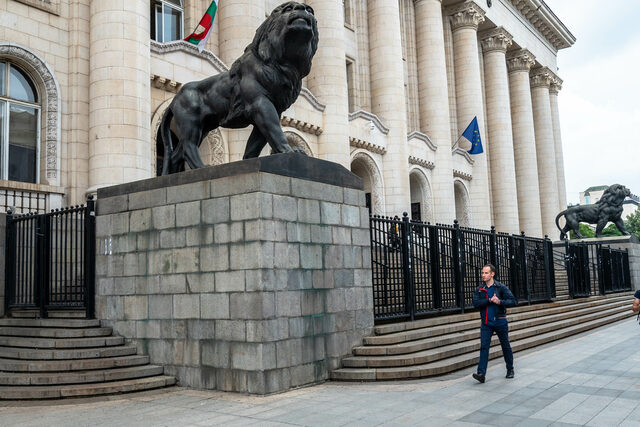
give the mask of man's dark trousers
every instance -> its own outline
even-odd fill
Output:
[[[494,332],[495,332],[500,341],[507,370],[513,370],[513,355],[508,336],[508,323],[506,318],[502,319],[497,319],[481,325],[481,343],[480,358],[477,373],[482,375],[486,374],[491,339]]]

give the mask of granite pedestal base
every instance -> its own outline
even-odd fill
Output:
[[[368,212],[360,179],[340,165],[296,154],[280,154],[100,189],[97,204],[96,316],[132,342],[156,364],[164,365],[167,373],[176,375],[181,386],[265,394],[328,380],[328,374],[373,328],[373,313]]]

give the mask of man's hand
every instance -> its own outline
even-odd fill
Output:
[[[634,298],[634,300],[632,308],[633,312],[637,313],[640,312],[640,299]]]
[[[494,294],[490,300],[492,303],[497,304],[499,305],[500,303],[500,299],[495,295]]]

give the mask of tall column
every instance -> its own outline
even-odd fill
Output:
[[[387,212],[389,214],[399,214],[410,209],[410,192],[408,168],[408,147],[406,127],[406,115],[400,19],[399,2],[386,0],[369,0],[369,26],[372,112],[377,115],[389,129],[387,151],[383,158],[383,171]]]
[[[371,111],[370,75],[369,47],[368,20],[368,11],[367,0],[357,0],[356,7],[356,18],[357,22],[356,31],[358,55],[357,62],[359,83],[358,88],[358,106],[365,111]]]
[[[564,162],[563,149],[560,124],[558,102],[558,94],[562,87],[562,80],[556,77],[552,83],[550,89],[550,101],[552,116],[553,129],[555,144],[555,153],[557,176],[559,203],[558,209],[563,210],[567,208],[566,182],[565,181]]]
[[[557,173],[555,154],[555,146],[549,90],[553,78],[551,72],[544,67],[533,70],[531,74],[531,87],[538,170],[538,178],[540,190],[542,223],[544,234],[552,237],[559,233],[555,224],[555,217],[558,212],[559,201],[558,196]]]
[[[150,47],[149,2],[142,0],[129,0],[125,2],[99,1],[90,1],[90,22],[89,123],[89,192],[94,192],[97,188],[151,177],[152,173],[150,126]]]
[[[485,13],[474,1],[466,1],[447,9],[451,22],[453,34],[453,42],[458,130],[458,135],[462,134],[475,115],[478,121],[484,152],[474,156],[473,179],[471,183],[470,200],[472,216],[471,220],[473,227],[486,228],[491,227],[490,204],[487,157],[490,142],[486,137],[484,121],[484,113],[481,74],[477,36],[478,25],[485,20]]]
[[[504,28],[500,27],[485,32],[480,35],[481,43],[484,53],[484,75],[487,113],[488,133],[488,138],[491,144],[490,152],[492,196],[494,224],[498,231],[516,234],[520,232],[518,209],[518,203],[514,154],[512,124],[510,110],[509,84],[507,72],[506,57],[506,50],[512,43],[512,37]]]
[[[325,104],[323,132],[318,139],[318,157],[341,164],[350,170],[350,157],[348,109],[348,92],[344,38],[344,22],[342,6],[342,2],[322,0],[311,0],[306,2],[313,8],[318,23],[319,43],[317,51],[314,57],[311,72],[307,78],[307,87],[321,102]]]
[[[543,237],[542,223],[540,207],[540,193],[538,181],[538,173],[530,82],[529,71],[535,63],[535,57],[527,50],[521,50],[510,52],[507,56],[507,64],[509,75],[509,83],[513,142],[520,230],[531,236],[538,237]]]
[[[256,30],[265,18],[264,2],[252,0],[236,0],[232,1],[219,1],[219,38],[218,42],[220,58],[228,67],[243,54],[246,47],[253,40]],[[229,160],[234,161],[242,159],[244,152],[252,127],[241,129],[228,129]]]
[[[451,141],[448,88],[441,0],[416,0],[415,4],[418,74],[419,106],[421,131],[427,134],[437,146],[435,167],[432,173],[433,180],[432,185],[434,201],[434,212],[435,222],[449,224],[455,219],[455,205],[453,179]]]

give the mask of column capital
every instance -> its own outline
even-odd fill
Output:
[[[501,51],[502,53],[506,53],[507,48],[511,46],[513,42],[513,36],[501,26],[496,28],[481,32],[479,35],[482,48],[485,53],[493,51]]]
[[[472,1],[468,0],[465,2],[446,8],[446,14],[449,15],[453,32],[454,31],[463,28],[471,28],[477,31],[479,24],[485,21],[485,12],[479,5]]]
[[[559,94],[558,93],[562,88],[563,80],[556,75],[552,73],[553,79],[551,83],[550,90],[550,94],[555,95]]]
[[[550,88],[550,86],[553,81],[553,73],[546,67],[542,67],[531,70],[530,79],[530,84],[532,88],[543,87]]]
[[[531,52],[526,49],[521,49],[517,50],[508,52],[506,56],[507,64],[508,73],[520,71],[524,71],[529,72],[535,63],[535,56]]]
[[[424,1],[427,1],[425,0],[413,0],[414,4],[416,4],[420,3]],[[440,3],[442,3],[442,0],[431,0],[429,1],[434,1]]]

